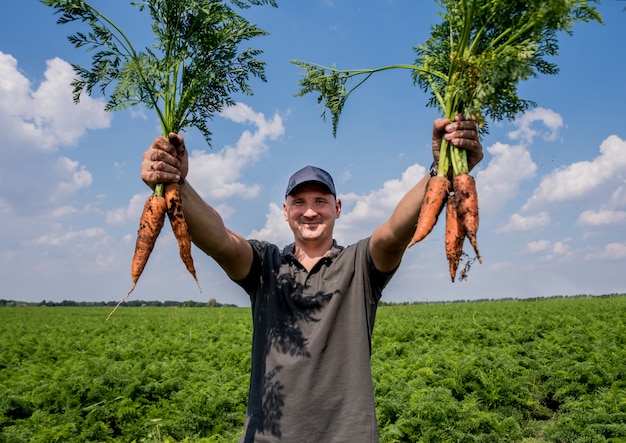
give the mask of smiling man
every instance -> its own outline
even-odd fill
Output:
[[[336,193],[332,177],[325,170],[312,166],[308,166],[293,174],[289,181],[283,206],[284,216],[294,234],[296,245],[296,256],[304,267],[310,270],[313,264],[327,253],[332,242],[334,225],[341,212],[341,201],[336,198]]]
[[[286,189],[283,213],[294,235],[294,242],[283,248],[265,241],[246,239],[225,227],[221,217],[186,181],[180,186],[184,212],[193,242],[219,264],[230,278],[250,296],[253,322],[252,363],[247,413],[241,442],[378,442],[378,434],[370,362],[372,337],[377,306],[383,290],[397,269],[412,235],[430,175],[418,178],[416,184],[401,200],[389,218],[368,237],[346,247],[338,245],[333,238],[334,226],[342,211],[332,177],[320,168],[308,166],[291,175]],[[170,134],[169,139],[158,137],[143,155],[142,178],[152,189],[158,183],[174,182],[186,177],[188,170],[188,153],[181,135]],[[475,122],[458,118],[453,122],[439,118],[434,123],[432,145],[436,164],[442,138],[467,151],[470,170],[483,157]]]

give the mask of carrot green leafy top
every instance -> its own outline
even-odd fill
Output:
[[[264,69],[265,63],[255,58],[263,51],[240,47],[243,42],[266,33],[240,16],[233,8],[220,0],[148,0],[130,2],[141,11],[147,10],[151,17],[155,43],[141,51],[136,50],[124,32],[106,16],[83,0],[40,0],[44,4],[51,7],[61,16],[56,23],[82,22],[88,25],[90,32],[77,32],[67,38],[75,47],[94,51],[91,67],[72,65],[78,77],[72,82],[75,103],[79,101],[82,92],[91,95],[96,86],[104,96],[110,86],[114,89],[109,95],[105,110],[112,111],[140,104],[157,112],[164,135],[191,127],[197,127],[210,145],[211,133],[207,122],[226,105],[233,104],[232,94],[238,92],[253,94],[247,80],[251,75],[265,81]],[[276,0],[230,0],[234,6],[241,8],[265,4],[276,6]]]
[[[474,117],[485,132],[486,117],[496,120],[510,119],[535,105],[532,101],[521,99],[517,93],[517,82],[542,74],[557,74],[558,68],[549,58],[558,54],[558,32],[571,33],[575,22],[603,21],[593,4],[600,0],[436,0],[442,9],[440,23],[433,26],[429,40],[413,48],[418,56],[414,64],[400,64],[371,69],[345,70],[297,60],[291,62],[304,69],[297,97],[313,92],[318,93],[318,103],[322,104],[322,119],[329,110],[332,116],[333,135],[336,135],[340,115],[349,95],[375,73],[391,69],[408,69],[412,71],[414,83],[431,95],[427,104],[441,110],[445,117],[452,119],[458,114]],[[446,174],[448,162],[452,163],[454,174],[468,172],[464,153],[451,148],[451,159],[443,146],[439,172]],[[346,84],[354,77],[362,77],[349,90]]]
[[[532,107],[534,103],[520,98],[517,94],[517,82],[541,74],[552,75],[558,73],[558,67],[547,59],[558,54],[558,32],[562,31],[571,34],[573,25],[578,21],[587,22],[594,20],[601,22],[600,14],[588,1],[570,0],[526,0],[522,1],[498,0],[438,0],[444,10],[441,14],[443,21],[433,26],[430,38],[424,43],[414,48],[417,54],[415,64],[444,75],[434,76],[422,71],[414,71],[413,78],[424,91],[432,93],[429,104],[443,110],[448,118],[458,113],[475,116],[481,124],[486,116],[494,120],[513,119],[515,115]]]

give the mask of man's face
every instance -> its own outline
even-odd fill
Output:
[[[297,242],[319,242],[332,241],[333,230],[335,221],[339,216],[341,208],[341,202],[334,197],[323,185],[314,183],[305,183],[294,190],[291,194],[287,196],[283,206],[285,219],[293,232]]]

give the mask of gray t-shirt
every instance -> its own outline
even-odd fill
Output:
[[[378,442],[378,436],[370,365],[371,341],[377,305],[383,289],[394,273],[384,274],[375,269],[371,258],[368,238],[344,248],[337,245],[308,272],[293,255],[293,244],[280,251],[276,245],[250,239],[254,252],[254,260],[249,275],[238,283],[251,296],[253,320],[252,365],[247,416],[244,433],[239,442]]]

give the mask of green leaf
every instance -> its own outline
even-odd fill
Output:
[[[432,26],[430,38],[413,48],[417,56],[413,65],[395,65],[374,69],[345,70],[299,61],[291,61],[305,71],[299,83],[301,88],[295,96],[318,93],[318,103],[322,105],[322,117],[325,121],[327,109],[332,115],[333,135],[336,135],[339,118],[348,96],[374,73],[389,69],[407,68],[412,70],[413,80],[428,95],[427,106],[436,108],[451,120],[458,114],[475,117],[483,135],[487,130],[487,119],[498,121],[505,119],[512,120],[517,115],[535,106],[535,102],[518,97],[518,82],[542,74],[553,75],[558,73],[558,68],[550,59],[558,54],[558,32],[571,33],[575,22],[603,21],[593,4],[600,0],[437,0],[441,8],[441,22]],[[443,141],[439,165],[452,165],[454,175],[468,172],[466,153]],[[346,86],[347,82],[354,76],[366,76],[350,90]],[[449,168],[441,167],[438,172],[444,176]]]
[[[234,103],[232,96],[237,93],[253,94],[248,80],[253,76],[265,81],[265,63],[256,58],[263,52],[243,46],[246,41],[268,34],[238,14],[232,7],[220,0],[148,0],[130,2],[134,6],[150,14],[155,40],[153,47],[136,50],[123,31],[108,18],[85,1],[75,0],[42,0],[42,3],[55,9],[55,13],[60,15],[59,24],[80,22],[90,28],[89,32],[77,32],[67,38],[73,46],[93,53],[91,66],[72,65],[78,77],[72,82],[74,99],[77,103],[82,93],[93,94],[95,89],[108,98],[105,110],[113,111],[141,104],[156,111],[161,122],[163,133],[180,132],[189,127],[197,127],[210,145],[211,134],[208,123],[215,113]],[[230,0],[231,5],[242,8],[266,4],[276,6],[275,0]]]

